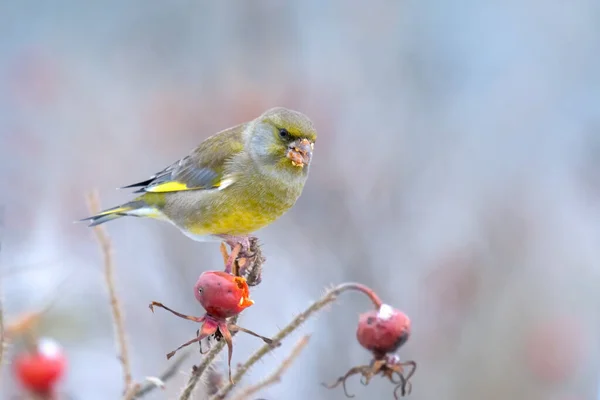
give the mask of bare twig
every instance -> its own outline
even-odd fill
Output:
[[[132,394],[133,381],[127,343],[123,317],[120,304],[115,286],[114,267],[111,241],[107,233],[101,225],[98,225],[93,228],[104,258],[104,271],[106,283],[109,295],[113,319],[113,325],[118,343],[119,359],[122,365],[125,390],[124,388],[125,396]],[[99,213],[101,208],[98,194],[94,192],[88,195],[88,207],[91,213],[95,214]]]
[[[280,342],[305,322],[311,316],[329,304],[335,301],[340,294],[349,290],[361,292],[369,297],[377,309],[382,306],[382,302],[376,294],[371,289],[364,285],[357,283],[345,283],[337,286],[326,292],[324,296],[310,305],[305,311],[300,314],[272,338],[275,343]],[[276,347],[266,344],[259,348],[237,371],[232,382],[239,382],[241,379],[256,362]],[[234,386],[232,383],[228,383],[210,400],[216,400],[223,399],[230,393]]]
[[[189,352],[184,353],[175,360],[168,369],[157,378],[158,381],[164,383],[174,376],[178,371],[180,367],[183,363],[192,353],[188,351]],[[148,394],[157,388],[162,386],[156,384],[154,380],[149,380],[145,385],[140,386],[131,398],[134,399],[138,399]]]
[[[140,390],[141,386],[139,383],[136,383],[132,382],[132,385],[126,391],[124,395],[123,396],[123,400],[133,400],[135,397],[136,393]]]
[[[190,377],[180,397],[180,400],[189,400],[197,384],[200,380],[204,372],[208,370],[214,360],[226,344],[224,340],[221,340],[214,345],[211,349],[203,358],[202,362],[198,366],[194,366]],[[230,322],[235,323],[237,322],[237,315],[230,320]],[[232,332],[232,336],[236,334],[238,332]]]
[[[265,388],[281,381],[283,375],[301,353],[308,343],[311,335],[305,335],[296,343],[291,352],[283,361],[276,370],[263,380],[255,384],[242,389],[232,400],[244,400],[257,393]]]

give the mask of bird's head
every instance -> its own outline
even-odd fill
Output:
[[[249,139],[250,154],[255,160],[264,165],[279,171],[287,171],[293,174],[306,175],[311,161],[316,137],[316,131],[310,119],[302,113],[281,107],[277,107],[268,110],[252,122],[248,131]]]

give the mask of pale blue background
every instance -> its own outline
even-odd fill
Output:
[[[81,400],[117,399],[122,387],[98,251],[90,230],[71,221],[87,215],[83,194],[98,187],[106,207],[130,198],[115,188],[144,178],[182,156],[211,133],[254,117],[275,104],[300,109],[313,119],[320,134],[309,184],[294,210],[259,234],[268,258],[263,284],[252,293],[256,303],[243,317],[243,325],[270,336],[332,284],[355,279],[375,288],[385,300],[405,310],[413,319],[413,336],[400,355],[420,362],[411,399],[568,399],[595,397],[598,375],[600,223],[600,3],[592,0],[550,1],[443,1],[437,0],[359,1],[102,1],[1,1],[0,7],[0,201],[7,209],[3,255],[3,295],[9,317],[43,304],[66,274],[73,273],[43,325],[43,333],[57,338],[67,349],[72,367],[62,389]],[[166,224],[132,219],[108,224],[118,264],[118,287],[126,314],[135,378],[155,375],[167,366],[164,354],[192,336],[197,326],[163,313],[150,314],[146,304],[157,299],[185,313],[201,313],[190,292],[199,272],[221,266],[217,244],[194,243]],[[369,308],[367,300],[349,294],[326,314],[308,322],[286,345],[254,368],[246,383],[258,380],[274,368],[301,334],[312,331],[314,339],[281,382],[260,395],[270,400],[343,399],[342,391],[325,391],[318,383],[332,380],[352,366],[369,361],[369,355],[353,340],[357,314]],[[567,380],[541,380],[531,361],[563,364],[570,354],[576,354]],[[348,385],[358,398],[391,398],[392,385],[377,378],[367,389],[354,380]],[[189,364],[153,399],[175,398],[186,379]],[[259,344],[254,338],[238,337],[233,362],[242,362]],[[1,397],[17,393],[6,367]],[[541,355],[528,355],[533,343],[545,343]],[[553,357],[552,343],[566,355]],[[530,333],[545,321],[543,333]]]

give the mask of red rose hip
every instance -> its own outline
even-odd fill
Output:
[[[246,281],[243,277],[237,276],[221,271],[208,271],[201,274],[194,286],[194,295],[209,315],[219,318],[228,318],[238,314],[246,308],[255,303],[249,298],[249,288]]]
[[[266,343],[276,346],[272,339],[259,335],[232,322],[226,319],[236,315],[255,303],[249,297],[249,289],[245,278],[221,271],[206,271],[200,275],[194,287],[194,296],[207,313],[201,317],[186,315],[178,312],[156,301],[150,303],[149,307],[153,312],[155,307],[160,307],[181,318],[197,322],[201,324],[196,337],[183,344],[176,349],[167,354],[167,359],[171,358],[178,350],[191,344],[198,342],[207,337],[213,335],[219,340],[224,339],[228,347],[229,378],[232,383],[231,362],[233,349],[232,332],[242,331],[261,339]]]
[[[410,321],[407,315],[400,311],[393,308],[387,304],[383,304],[378,310],[371,310],[360,315],[356,335],[359,342],[362,346],[373,353],[375,358],[379,359],[385,356],[385,354],[394,352],[406,342],[410,335]]]
[[[14,372],[22,386],[32,392],[39,393],[48,393],[52,391],[57,383],[64,375],[67,365],[67,360],[61,348],[55,341],[45,338],[41,338],[34,352],[25,352],[17,355],[13,363]]]

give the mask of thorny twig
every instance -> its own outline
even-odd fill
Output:
[[[249,286],[255,286],[259,284],[261,280],[262,268],[265,258],[262,254],[257,237],[249,237],[250,248],[246,252],[248,257],[239,257],[235,262],[235,266],[236,271],[242,270],[246,273],[243,274]],[[199,365],[193,367],[190,377],[180,396],[180,400],[189,400],[195,388],[202,376],[208,369],[216,357],[223,349],[225,345],[225,341],[221,341],[217,343],[208,351]],[[220,247],[224,262],[226,265],[229,257],[223,242]],[[238,315],[229,319],[232,324],[237,323]],[[232,337],[238,332],[234,331]]]
[[[379,298],[371,289],[364,285],[357,283],[345,283],[337,286],[326,292],[324,296],[310,305],[305,311],[301,313],[285,327],[281,330],[272,338],[274,343],[280,342],[306,321],[311,316],[329,304],[335,301],[340,294],[348,290],[359,291],[368,296],[376,308],[381,308],[382,302]],[[263,345],[241,366],[238,369],[233,379],[234,382],[239,382],[241,379],[256,362],[275,348],[273,345]],[[223,399],[230,393],[234,386],[232,383],[228,383],[210,400],[216,400]]]
[[[283,361],[276,370],[272,372],[269,376],[260,382],[242,389],[232,400],[244,400],[257,393],[261,390],[267,387],[279,382],[286,371],[292,364],[309,342],[310,335],[305,335],[296,343],[291,352]]]
[[[112,249],[110,238],[102,226],[98,225],[93,228],[104,258],[104,271],[106,283],[109,295],[113,319],[113,324],[118,343],[119,351],[119,359],[123,367],[124,389],[126,396],[132,391],[133,381],[127,343],[123,317],[120,304],[115,286],[114,269]],[[96,214],[100,212],[100,203],[98,194],[94,192],[88,195],[88,207],[92,215]]]
[[[214,360],[221,351],[225,347],[226,343],[223,339],[214,345],[206,354],[199,365],[193,367],[191,375],[179,399],[180,400],[189,400],[196,386],[204,372],[208,370]],[[233,324],[237,322],[237,315],[230,320]],[[233,337],[238,331],[232,333]]]

